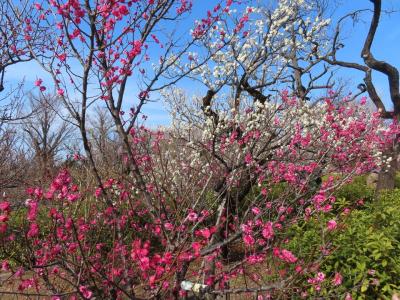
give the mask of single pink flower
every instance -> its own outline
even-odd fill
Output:
[[[261,211],[258,207],[253,207],[252,210],[253,214],[258,215],[262,212]]]
[[[318,272],[316,277],[316,281],[319,282],[319,283],[324,281],[325,279],[325,274],[322,272]]]
[[[296,265],[295,268],[296,273],[297,273],[301,274],[303,271],[303,270],[302,266],[298,265]]]
[[[99,186],[95,191],[94,195],[95,195],[96,198],[99,198],[100,197],[102,193],[102,190]]]
[[[329,220],[327,223],[327,227],[329,231],[332,231],[336,229],[337,227],[337,222],[334,220]]]
[[[251,154],[249,153],[248,152],[245,156],[245,160],[244,158],[246,164],[248,165],[252,163],[253,159]]]
[[[262,231],[262,234],[265,239],[269,239],[273,238],[274,234],[273,223],[271,222],[267,222],[264,227]]]
[[[81,286],[80,285],[79,290],[82,294],[82,296],[86,299],[90,299],[92,297],[92,293],[88,288],[84,286]]]
[[[170,223],[168,222],[164,224],[165,229],[169,231],[173,230],[174,226]]]
[[[346,215],[350,214],[351,210],[350,208],[346,208],[343,210],[343,214]]]
[[[205,228],[200,230],[199,231],[200,234],[203,238],[208,239],[211,237],[211,233],[209,229],[208,228]]]
[[[187,217],[188,220],[192,222],[193,222],[197,221],[198,217],[198,215],[194,212],[190,212]]]
[[[199,256],[200,254],[201,244],[198,242],[193,242],[192,245],[192,247],[196,256]]]
[[[42,85],[43,81],[43,80],[39,78],[39,79],[36,80],[34,84],[36,85],[34,86],[40,87]]]
[[[10,266],[8,261],[4,260],[3,262],[2,260],[1,266],[1,270],[4,271],[8,271],[10,270]]]
[[[340,273],[336,272],[334,277],[332,281],[333,285],[337,286],[342,284],[343,277],[342,276]]]
[[[295,257],[291,251],[284,249],[282,249],[281,254],[281,259],[282,259],[287,262],[290,263],[294,263],[298,260],[297,257]]]
[[[27,234],[28,237],[36,237],[39,233],[39,227],[36,223],[32,223],[30,226],[30,228]]]
[[[244,235],[243,238],[244,243],[248,246],[254,245],[255,241],[253,237],[250,235]]]
[[[2,201],[4,202],[0,202],[0,210],[3,211],[9,211],[10,209],[10,203],[7,201]]]
[[[347,293],[345,297],[345,300],[352,300],[353,299],[350,293]]]

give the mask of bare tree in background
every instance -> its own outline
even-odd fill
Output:
[[[34,159],[37,166],[37,170],[41,173],[39,179],[44,179],[49,176],[52,176],[55,168],[57,159],[65,144],[72,134],[72,127],[67,121],[63,120],[57,115],[57,111],[60,107],[59,99],[55,96],[47,94],[42,94],[39,96],[35,96],[31,95],[30,100],[30,104],[31,110],[36,112],[32,116],[24,121],[23,130],[26,136],[27,143],[33,153]]]
[[[382,0],[370,0],[373,4],[373,15],[370,24],[368,33],[365,39],[361,54],[364,64],[360,64],[355,62],[344,61],[337,59],[336,52],[344,46],[340,41],[340,35],[343,22],[349,18],[356,19],[358,15],[367,10],[358,10],[342,17],[337,24],[331,54],[327,57],[323,59],[330,64],[353,69],[358,70],[364,73],[364,84],[359,85],[360,90],[366,90],[369,96],[374,104],[381,114],[382,118],[400,120],[400,89],[399,70],[389,62],[377,59],[374,55],[371,49],[373,43],[376,37],[376,33],[380,22],[382,10]],[[398,158],[400,149],[398,143],[395,143],[390,151],[385,154],[391,158],[391,163],[385,171],[380,173],[377,185],[377,190],[392,189],[395,187],[395,175],[399,168]],[[378,94],[373,79],[373,71],[378,72],[386,76],[390,93],[390,99],[393,106],[393,111],[389,111],[384,104],[382,99]]]
[[[30,116],[32,112],[28,110],[26,113],[22,113],[23,103],[23,94],[22,85],[19,85],[17,88],[5,91],[0,98],[0,195],[7,197],[11,195],[17,199],[24,194],[24,187],[26,184],[27,173],[29,169],[29,161],[26,154],[20,134],[19,129],[20,122]]]
[[[9,195],[10,193],[15,194],[16,190],[25,184],[26,179],[26,175],[29,165],[25,152],[21,144],[20,138],[17,133],[16,130],[3,123],[0,123],[0,191],[1,195]]]
[[[121,171],[121,161],[120,157],[121,153],[122,143],[116,131],[114,122],[107,108],[98,106],[89,117],[88,128],[88,134],[94,157],[101,173],[108,173],[111,171]]]

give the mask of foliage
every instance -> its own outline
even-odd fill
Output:
[[[158,295],[168,298],[180,297],[186,293],[181,288],[182,281],[202,278],[211,293],[229,293],[225,285],[236,283],[253,268],[267,264],[271,270],[270,276],[250,277],[256,284],[265,285],[272,280],[277,288],[268,288],[270,294],[291,293],[299,283],[291,274],[299,268],[307,270],[309,264],[319,261],[309,253],[304,256],[304,249],[288,249],[285,244],[290,241],[292,225],[330,212],[335,201],[332,192],[350,178],[348,174],[368,172],[372,168],[376,168],[383,162],[375,156],[393,137],[394,128],[384,128],[375,114],[369,114],[363,106],[355,107],[334,106],[329,100],[322,104],[311,106],[284,95],[281,104],[266,104],[256,110],[250,109],[238,118],[234,114],[217,132],[214,124],[207,122],[197,124],[203,128],[203,135],[193,137],[191,126],[172,132],[153,131],[143,127],[130,133],[132,150],[146,188],[142,191],[138,182],[126,176],[122,182],[112,178],[104,181],[101,187],[87,190],[75,181],[68,170],[62,170],[53,180],[48,189],[32,188],[27,191],[29,198],[26,202],[26,217],[21,224],[13,220],[13,210],[8,201],[1,202],[2,251],[7,254],[7,249],[21,249],[19,258],[9,255],[3,263],[5,271],[11,271],[19,281],[19,290],[25,290],[44,282],[54,294],[63,293],[58,286],[60,281],[67,282],[76,294],[89,299],[93,294],[104,298],[114,294],[123,295],[133,298],[139,293],[148,298]],[[234,246],[241,249],[233,262],[229,248]],[[328,176],[318,185],[313,183],[320,177],[330,173],[342,176]],[[80,273],[78,283],[72,284],[69,278]],[[321,121],[311,123],[312,115],[318,115]],[[244,126],[256,117],[257,123],[250,127]],[[294,127],[286,125],[289,118],[297,123]],[[323,241],[313,246],[315,250],[325,245]],[[349,117],[350,122],[336,122],[344,117]],[[30,277],[26,278],[23,274],[30,271]],[[281,147],[272,146],[279,141]],[[215,145],[210,149],[211,140]]]
[[[335,198],[345,198],[348,202],[353,203],[361,199],[365,201],[372,201],[375,193],[375,190],[373,186],[367,186],[367,179],[368,175],[364,175],[362,176],[358,176],[354,178],[350,182],[346,184],[335,192]]]
[[[49,122],[31,124],[27,129],[43,168],[54,168],[53,161],[69,125],[61,126],[53,136],[49,131],[53,115],[78,128],[84,153],[75,153],[49,184],[28,188],[23,210],[5,195],[0,204],[0,252],[2,256],[1,272],[7,274],[5,281],[17,286],[18,293],[38,297],[45,294],[55,299],[67,296],[71,299],[180,299],[195,291],[201,299],[236,293],[251,293],[259,297],[288,298],[315,292],[329,294],[333,285],[345,289],[341,274],[321,265],[342,242],[351,242],[344,237],[337,245],[330,241],[337,233],[346,232],[349,211],[341,212],[342,208],[361,206],[359,195],[370,196],[361,187],[337,190],[354,177],[383,169],[391,163],[391,157],[382,155],[399,139],[400,127],[397,122],[383,122],[380,113],[369,110],[363,98],[360,104],[352,102],[358,95],[341,97],[333,89],[327,66],[320,67],[325,58],[335,55],[337,49],[330,47],[325,34],[331,20],[323,18],[323,5],[318,1],[280,0],[274,5],[245,6],[246,1],[224,0],[209,9],[187,31],[185,18],[192,8],[192,0],[47,1],[14,3],[6,0],[13,15],[22,27],[15,54],[33,59],[51,75],[52,81],[37,77],[35,85],[41,95],[52,85],[65,110],[61,112],[54,106],[55,98],[40,104]],[[156,97],[164,97],[172,114],[172,126],[153,130],[144,125],[143,106]],[[197,80],[206,90],[205,96],[188,95],[176,86],[178,81]],[[98,113],[98,120],[89,122],[92,104],[100,104],[105,110]],[[366,290],[362,278],[353,280],[354,286]],[[384,265],[384,251],[371,253]],[[336,199],[335,192],[348,194],[348,199]],[[133,78],[137,84],[136,97],[131,95]],[[43,38],[38,49],[35,45],[39,33]],[[305,231],[298,242],[299,231]]]
[[[300,249],[302,257],[310,257],[311,253],[321,258],[317,266],[313,266],[313,274],[320,272],[325,275],[326,279],[317,284],[309,284],[309,291],[310,295],[339,298],[348,293],[352,295],[353,299],[391,299],[392,295],[400,290],[400,189],[383,194],[372,202],[352,207],[355,203],[342,199],[338,200],[335,208],[343,212],[337,217],[333,215],[315,216],[308,222],[293,228],[294,236],[291,242],[292,249]],[[333,218],[340,219],[340,225],[333,231],[328,231],[325,224]],[[343,279],[341,284],[335,285],[331,282],[336,274],[340,274]],[[325,255],[318,249],[319,245],[325,245]],[[348,197],[354,197],[351,192]],[[308,273],[306,279],[311,278]]]

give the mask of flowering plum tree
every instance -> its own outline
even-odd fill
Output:
[[[313,40],[322,34],[329,21],[321,19],[313,6],[301,1],[280,0],[274,9],[247,7],[237,16],[233,8],[242,4],[225,1],[208,11],[206,17],[195,24],[189,39],[185,43],[164,31],[167,25],[178,22],[191,7],[190,1],[159,0],[109,1],[51,1],[34,4],[40,14],[37,22],[49,24],[49,38],[40,56],[31,53],[52,76],[58,93],[80,130],[87,158],[97,179],[97,186],[89,188],[75,180],[67,169],[61,171],[47,188],[29,188],[25,210],[14,209],[9,199],[0,202],[0,255],[6,280],[1,279],[1,286],[11,285],[14,292],[0,292],[73,299],[182,299],[194,292],[198,298],[215,298],[220,295],[250,294],[258,298],[303,295],[311,286],[317,290],[321,284],[340,285],[343,276],[339,273],[325,274],[319,271],[318,261],[289,247],[291,227],[332,211],[335,201],[333,191],[356,175],[378,169],[385,163],[380,154],[397,138],[399,129],[396,123],[386,126],[379,115],[358,104],[349,105],[348,101],[336,102],[337,94],[331,91],[319,99],[311,91],[318,89],[329,90],[331,84],[317,85],[317,81],[327,74],[327,68],[309,79],[305,88],[303,78],[321,61]],[[104,100],[124,148],[120,158],[128,170],[116,178],[102,178],[97,169],[86,127],[87,114],[91,104]],[[156,91],[161,91],[171,109],[173,120],[171,127],[163,130],[152,130],[140,125],[138,121],[142,107]],[[204,83],[207,88],[206,96],[191,100],[184,91],[173,86],[178,80],[192,78]],[[138,71],[142,86],[128,117],[123,114],[130,80]],[[320,230],[324,241],[319,250],[321,258],[332,250],[328,239],[340,226],[341,213]],[[151,46],[157,46],[162,53],[153,69],[144,64],[153,57]],[[49,84],[38,78],[36,84],[43,93]]]
[[[190,1],[102,1],[93,3],[77,1],[45,1],[41,3],[34,3],[34,13],[39,16],[34,19],[16,16],[26,28],[26,41],[31,55],[51,75],[57,93],[63,101],[69,113],[75,120],[76,125],[80,130],[86,155],[94,173],[97,173],[87,136],[86,123],[88,110],[93,103],[103,101],[110,112],[127,151],[129,151],[127,135],[137,120],[143,105],[149,98],[151,92],[161,89],[167,82],[162,83],[158,80],[183,53],[189,50],[195,43],[196,39],[183,40],[178,34],[174,37],[170,34],[191,7]],[[48,38],[40,49],[34,49],[33,44],[36,40],[29,30],[34,22],[37,27],[45,27]],[[127,86],[131,84],[128,79],[135,75],[140,76],[137,81],[138,97],[130,95],[132,99],[126,100]],[[51,84],[39,78],[34,82],[42,93]],[[159,64],[153,70],[144,63],[154,56],[158,57]],[[17,12],[20,7],[9,0],[7,3]],[[176,81],[185,74],[180,74],[169,80]],[[100,177],[96,174],[98,183],[102,183]],[[130,110],[129,114],[124,115],[124,110]],[[169,32],[165,29],[170,25]]]
[[[32,22],[32,18],[39,17],[32,11],[33,3],[29,1],[21,1],[20,6],[17,8],[7,1],[1,1],[0,34],[0,92],[4,91],[4,76],[6,69],[10,66],[15,64],[32,60],[31,50],[38,51],[43,47],[46,39],[46,35],[45,32],[47,27],[40,27],[39,24]],[[29,39],[31,49],[29,49],[27,42]]]
[[[329,55],[322,59],[331,64],[360,71],[364,73],[364,84],[360,85],[361,90],[367,91],[370,98],[384,119],[394,119],[399,120],[400,116],[400,81],[399,70],[393,65],[386,61],[376,59],[371,49],[376,36],[377,30],[381,19],[382,9],[382,0],[370,0],[373,4],[373,14],[368,32],[365,38],[361,52],[361,57],[364,64],[354,62],[344,61],[337,58],[338,50],[342,48],[337,45],[343,46],[340,40],[340,36],[342,25],[347,19],[351,18],[355,20],[357,16],[366,10],[358,10],[350,13],[341,18],[337,24],[332,46],[332,50]],[[394,144],[391,149],[385,154],[391,158],[391,162],[388,167],[379,175],[377,190],[388,189],[393,189],[395,186],[395,177],[399,167],[399,144]],[[388,83],[390,95],[390,99],[393,106],[392,112],[386,107],[382,98],[377,91],[373,79],[373,71],[381,73],[388,79]]]
[[[112,205],[96,201],[87,192],[80,190],[66,170],[60,173],[47,190],[35,189],[28,190],[26,221],[22,226],[25,230],[18,230],[11,221],[13,215],[9,202],[1,202],[2,253],[18,262],[18,268],[7,260],[3,261],[3,270],[12,271],[10,277],[21,280],[17,288],[22,291],[33,288],[40,292],[46,287],[54,296],[79,295],[84,298],[95,296],[103,298],[180,298],[186,293],[181,287],[187,280],[204,284],[199,293],[213,295],[248,292],[263,295],[293,294],[304,292],[298,283],[305,277],[311,279],[318,270],[316,262],[310,261],[287,248],[290,227],[311,217],[331,210],[335,200],[331,193],[354,174],[359,174],[378,167],[382,163],[379,154],[398,132],[396,125],[388,128],[382,125],[378,114],[371,114],[362,107],[335,106],[329,101],[312,106],[283,93],[279,102],[251,105],[244,111],[225,115],[216,126],[209,117],[195,123],[181,121],[176,123],[176,129],[163,132],[142,128],[131,133],[131,146],[145,181],[150,204],[138,185],[111,179],[107,180],[103,186]],[[337,220],[331,220],[322,231],[326,235],[335,230],[340,219],[339,215]],[[10,252],[18,246],[23,248],[23,255],[14,258]],[[330,274],[317,275],[317,280],[309,280],[315,286]],[[323,175],[328,177],[317,186],[310,183]],[[322,246],[325,254],[329,251],[329,237]],[[280,184],[284,188],[279,194],[276,189]],[[257,266],[262,267],[264,273],[257,273]],[[340,275],[332,274],[332,280]]]
[[[250,94],[262,102],[266,101],[284,86],[290,89],[291,95],[295,95],[304,100],[309,97],[311,93],[320,90],[325,91],[333,86],[332,78],[328,74],[328,64],[322,65],[322,58],[329,53],[327,31],[330,19],[323,19],[324,9],[319,6],[317,1],[277,1],[276,6],[272,8],[266,5],[245,7],[239,10],[230,8],[226,15],[222,16],[216,24],[208,34],[195,29],[192,34],[201,38],[201,42],[206,49],[211,49],[215,52],[208,64],[203,64],[192,76],[199,76],[200,81],[212,92],[217,92],[225,86],[231,87],[229,96],[232,100],[236,109],[240,104],[240,98],[242,93]],[[201,53],[190,53],[190,61],[185,65],[195,65],[197,60],[201,57]]]
[[[185,96],[177,90],[166,98],[173,99],[173,112],[180,111],[176,114],[175,129],[171,134],[179,141],[180,148],[186,149],[174,171],[180,166],[190,169],[204,170],[203,176],[197,180],[203,181],[207,177],[207,184],[213,192],[213,198],[209,196],[198,204],[215,207],[220,214],[215,220],[214,228],[219,228],[212,240],[222,251],[221,255],[225,260],[234,247],[224,245],[232,243],[231,239],[242,237],[244,244],[256,253],[256,249],[262,249],[259,254],[264,258],[266,254],[261,252],[275,249],[271,244],[257,240],[256,233],[268,240],[274,236],[274,224],[286,226],[315,214],[331,211],[334,202],[333,191],[356,174],[361,174],[377,168],[383,163],[380,158],[382,147],[395,139],[396,125],[388,129],[383,129],[386,133],[355,138],[361,132],[365,132],[367,123],[379,125],[379,113],[372,114],[361,107],[342,104],[335,106],[329,97],[321,104],[308,104],[295,97],[289,97],[285,91],[279,99],[262,104],[251,97],[241,98],[247,105],[243,111],[232,110],[228,104],[225,109],[208,107],[201,113],[199,106],[203,103],[203,99],[198,99],[194,106],[185,104]],[[190,183],[194,178],[181,178],[176,171],[165,178],[177,178],[179,184],[168,183],[182,191],[179,195],[188,194],[192,189]],[[327,230],[334,229],[334,220],[327,225]],[[279,185],[283,190],[277,195],[276,190]],[[369,139],[373,143],[360,145]],[[283,242],[288,242],[287,237],[281,236]],[[193,202],[189,201],[188,208],[193,206]],[[321,177],[325,177],[327,181],[321,182]],[[196,176],[202,173],[196,170]],[[260,222],[259,217],[267,222]]]

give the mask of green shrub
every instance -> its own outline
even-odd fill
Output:
[[[400,188],[400,172],[397,172],[395,178],[395,188]]]
[[[367,185],[367,175],[362,175],[364,176],[359,176],[354,178],[351,182],[345,185],[339,189],[334,193],[337,198],[344,198],[351,203],[353,203],[360,199],[362,199],[368,202],[373,199],[374,195],[374,191],[375,191],[373,187]]]
[[[350,292],[354,299],[391,299],[392,295],[400,290],[400,189],[383,194],[372,202],[367,202],[363,208],[357,207],[347,216],[340,215],[341,225],[334,232],[327,232],[325,223],[331,218],[336,218],[333,214],[316,216],[308,222],[293,227],[293,238],[289,246],[299,252],[301,257],[320,256],[322,252],[315,248],[324,243],[334,250],[322,259],[319,268],[330,280],[337,271],[343,276],[343,282],[340,286],[336,287],[328,283],[329,279],[323,284],[318,296],[340,298],[344,297],[345,293]],[[336,211],[341,210],[348,202],[341,198],[336,205]],[[309,293],[317,295],[313,288],[308,286]],[[361,195],[358,191],[350,196]],[[302,282],[307,282],[304,277]]]

